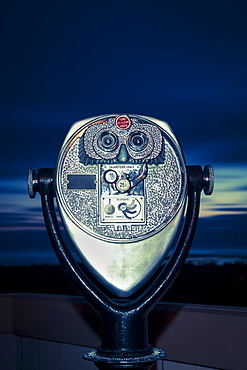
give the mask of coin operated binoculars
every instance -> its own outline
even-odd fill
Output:
[[[153,348],[148,342],[148,332],[147,319],[148,314],[172,284],[187,256],[195,232],[199,211],[201,190],[208,196],[213,192],[213,171],[211,166],[186,166],[182,151],[176,138],[167,123],[150,117],[131,114],[129,115],[105,115],[83,120],[74,124],[67,135],[60,152],[56,169],[50,168],[39,169],[37,175],[32,167],[29,171],[29,195],[33,199],[38,191],[41,196],[43,214],[50,239],[58,259],[75,286],[100,315],[102,323],[101,346],[83,355],[85,359],[93,361],[99,369],[150,369],[157,360],[165,357],[165,352],[161,349]],[[70,240],[80,259],[80,264],[74,257],[70,247],[66,245],[58,223],[54,202],[55,197],[60,215]],[[164,262],[170,253],[168,262]]]

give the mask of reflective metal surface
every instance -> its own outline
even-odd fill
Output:
[[[108,289],[118,296],[129,296],[145,283],[161,263],[168,253],[183,216],[187,191],[187,183],[186,168],[180,147],[170,128],[166,123],[150,117],[131,115],[106,115],[88,119],[75,123],[70,130],[64,142],[58,159],[56,181],[56,194],[61,215],[69,234],[85,264]]]

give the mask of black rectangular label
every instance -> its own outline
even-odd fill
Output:
[[[68,182],[67,187],[68,190],[96,190],[96,175],[82,174],[68,174],[67,177]]]

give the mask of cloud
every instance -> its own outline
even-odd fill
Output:
[[[237,166],[217,166],[215,169],[216,179],[214,194],[208,197],[202,194],[201,199],[201,211],[195,238],[191,252],[192,254],[211,255],[224,255],[243,256],[247,254],[247,244],[245,231],[247,222],[247,213],[246,166],[239,165]],[[1,209],[0,218],[0,228],[1,244],[0,259],[2,264],[48,263],[48,261],[54,261],[53,251],[51,247],[45,227],[40,202],[40,197],[38,193],[36,199],[29,199],[27,192],[24,191],[26,178],[19,178],[6,180],[2,188],[4,192],[0,194]]]
[[[200,213],[201,217],[208,217],[218,215],[231,215],[235,214],[246,213],[247,201],[247,189],[246,191],[247,181],[246,175],[247,169],[247,164],[240,164],[234,165],[218,165],[214,166],[215,180],[214,193],[210,196],[201,195],[201,211]]]
[[[27,230],[23,229],[21,230],[9,231],[1,232],[1,246],[0,257],[1,265],[9,266],[16,265],[47,264],[57,264],[58,262],[49,240],[46,230],[31,230]]]
[[[238,214],[236,215],[230,215],[218,216],[201,219],[199,221],[191,251],[192,254],[197,254],[215,256],[240,256],[247,257],[247,240],[246,236],[247,214]]]
[[[66,10],[65,3],[44,7],[38,3],[32,3],[21,6],[18,1],[4,4],[3,13],[7,15],[3,21],[4,47],[1,69],[5,72],[2,78],[1,132],[2,168],[2,177],[20,170],[26,172],[29,166],[54,167],[62,141],[70,126],[76,120],[94,115],[112,112],[128,112],[145,114],[167,120],[174,129],[183,145],[186,156],[191,163],[222,162],[239,162],[246,158],[246,77],[247,54],[243,52],[246,41],[246,23],[240,7],[221,1],[202,10],[195,1],[185,6],[182,1],[151,3],[143,0],[141,8],[138,2],[111,2],[103,5],[99,0],[93,6],[88,2],[80,2]]]
[[[190,253],[191,256],[195,255],[216,257],[220,256],[235,257],[246,257],[247,253],[246,232],[245,232],[247,221],[247,214],[242,215],[233,215],[217,216],[199,219],[195,236]],[[13,231],[11,228],[1,232],[1,244],[0,257],[1,265],[18,265],[41,264],[49,263],[50,264],[57,263],[57,259],[51,245],[46,229],[39,230],[38,228],[27,230],[23,228]]]

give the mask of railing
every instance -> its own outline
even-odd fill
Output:
[[[17,293],[0,295],[0,369],[7,370],[54,370],[59,369],[84,370],[97,369],[93,364],[82,359],[82,353],[100,345],[100,320],[98,316],[82,297],[78,297]],[[157,369],[176,370],[197,370],[206,368],[232,370],[247,370],[247,309],[235,307],[229,307],[163,303],[159,303],[151,313],[149,319],[149,326],[150,342],[153,346],[164,349],[167,353],[166,361],[158,361]]]

